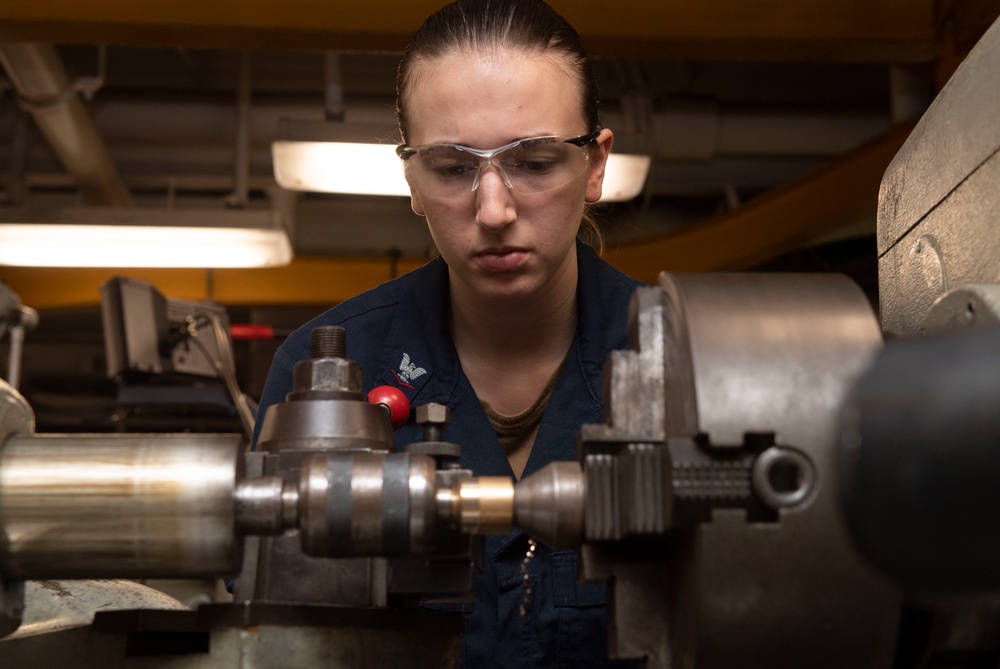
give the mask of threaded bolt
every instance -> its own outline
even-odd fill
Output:
[[[448,423],[450,419],[450,410],[447,405],[436,403],[428,403],[415,408],[415,419],[417,423],[423,427],[423,440],[426,442],[434,442],[443,440],[443,429]]]
[[[346,330],[341,326],[332,325],[315,327],[311,332],[311,353],[313,358],[336,357],[346,357]]]

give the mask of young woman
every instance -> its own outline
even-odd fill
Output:
[[[425,218],[440,257],[419,269],[335,307],[290,337],[277,353],[261,403],[261,414],[290,391],[293,364],[309,355],[309,331],[317,325],[340,324],[347,329],[347,356],[363,365],[366,390],[385,383],[401,388],[414,406],[432,401],[449,405],[452,419],[443,436],[463,447],[462,465],[478,475],[523,477],[554,460],[575,460],[575,440],[581,424],[601,422],[601,369],[610,351],[627,347],[627,304],[638,283],[613,269],[577,237],[595,230],[585,208],[599,199],[613,133],[599,124],[597,85],[576,31],[541,0],[459,0],[431,16],[415,35],[399,67],[396,105],[403,144],[398,149],[410,187],[412,211]],[[474,580],[478,604],[467,605],[461,660],[466,667],[607,666],[604,584],[578,583],[577,554],[539,548],[528,565],[531,596],[526,600],[522,564],[529,538],[516,531],[507,537],[487,537],[485,568]],[[399,447],[420,439],[419,427],[411,424],[396,432]]]

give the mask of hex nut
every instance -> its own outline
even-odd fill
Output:
[[[433,424],[446,425],[450,420],[450,408],[446,405],[432,402],[415,407],[415,417],[416,423],[420,425]]]
[[[315,358],[301,361],[295,366],[293,383],[295,391],[299,392],[308,391],[337,391],[360,392],[362,381],[362,372],[360,366],[354,361],[344,358]]]

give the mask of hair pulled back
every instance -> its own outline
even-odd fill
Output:
[[[564,18],[542,0],[457,0],[427,18],[410,42],[398,67],[396,86],[396,111],[401,137],[405,143],[408,135],[406,100],[414,64],[421,60],[432,60],[453,51],[488,53],[511,49],[521,50],[527,53],[543,53],[547,51],[563,54],[579,80],[581,93],[581,110],[590,131],[598,128],[598,89],[591,64],[583,49],[578,33]]]
[[[466,52],[470,54],[493,54],[512,49],[534,54],[550,52],[564,55],[568,66],[578,79],[581,97],[580,108],[589,130],[597,130],[600,126],[598,111],[599,91],[591,63],[584,50],[578,33],[563,17],[542,0],[456,0],[427,18],[412,38],[398,67],[396,83],[396,110],[401,140],[407,143],[409,127],[406,106],[407,94],[411,85],[415,63],[424,60],[433,60],[452,52]],[[599,228],[588,210],[584,216],[581,233],[587,242],[601,249],[602,243]]]

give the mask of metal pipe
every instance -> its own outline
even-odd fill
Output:
[[[10,204],[17,206],[22,204],[26,188],[25,182],[28,146],[28,122],[27,113],[19,109],[15,111],[12,123],[11,132],[12,139],[6,192]]]
[[[324,55],[325,85],[325,118],[329,121],[344,121],[346,113],[344,90],[342,80],[342,58],[339,52],[328,51]]]
[[[249,199],[250,147],[251,87],[251,67],[250,52],[244,50],[240,55],[239,76],[237,90],[236,121],[234,190],[229,197],[228,202],[229,206],[243,208],[247,206]]]
[[[23,106],[33,117],[40,130],[68,172],[78,184],[84,203],[91,205],[132,206],[132,198],[107,150],[106,146],[80,97],[69,81],[55,48],[50,45],[34,43],[0,43],[0,61],[7,72]]]

